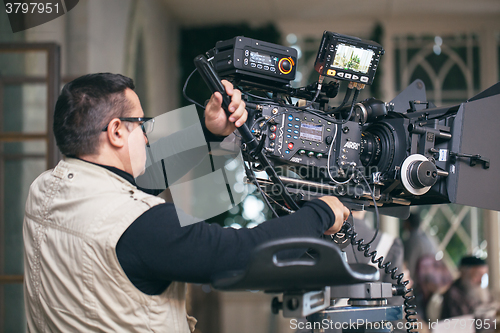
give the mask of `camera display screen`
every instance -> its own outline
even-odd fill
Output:
[[[321,125],[317,125],[315,124],[302,122],[300,126],[300,138],[302,139],[320,142],[322,142],[323,126]]]
[[[350,70],[364,74],[367,74],[370,68],[370,66],[374,53],[372,50],[364,49],[341,43],[336,46],[336,51],[334,60],[331,66],[337,68],[346,70]]]
[[[272,57],[269,55],[261,54],[257,52],[251,51],[250,54],[250,61],[253,62],[260,64],[267,65],[274,65],[273,57]]]

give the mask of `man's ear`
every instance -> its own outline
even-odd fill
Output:
[[[125,126],[124,126],[122,121],[121,121],[117,118],[115,118],[108,124],[107,135],[108,140],[112,146],[119,148],[121,148],[126,145],[125,139],[126,141],[125,130],[126,132]]]

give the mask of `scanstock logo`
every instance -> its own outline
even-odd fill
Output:
[[[140,126],[133,130],[129,138],[129,147],[131,163],[137,186],[146,192],[153,194],[158,194],[167,188],[176,210],[179,221],[182,226],[193,224],[221,214],[241,203],[249,193],[248,186],[244,181],[245,172],[239,142],[235,136],[231,135],[221,142],[206,142],[205,138],[195,106],[193,105],[168,112],[154,118],[154,131],[147,135],[149,145],[145,147],[144,135]]]
[[[53,20],[65,14],[74,8],[78,4],[79,0],[50,0],[46,1],[26,0],[4,0],[5,10],[8,16],[13,33],[19,32],[28,29],[35,27]]]

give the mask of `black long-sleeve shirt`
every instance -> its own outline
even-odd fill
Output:
[[[131,282],[140,290],[149,295],[162,293],[172,281],[182,281],[196,283],[208,283],[215,273],[244,268],[248,261],[252,250],[259,244],[268,240],[289,237],[318,237],[333,224],[335,217],[328,205],[319,199],[306,204],[295,214],[267,221],[252,229],[223,228],[219,225],[201,222],[181,227],[173,204],[167,203],[153,207],[137,218],[121,237],[116,248],[117,256],[121,265]]]
[[[208,283],[214,274],[231,270],[243,269],[248,262],[251,252],[257,245],[269,240],[290,237],[319,237],[334,224],[335,217],[329,206],[321,200],[314,200],[307,203],[296,213],[267,221],[251,229],[223,228],[219,225],[200,222],[181,227],[178,217],[178,211],[172,203],[164,203],[151,208],[136,219],[122,235],[116,247],[117,257],[128,278],[138,289],[147,294],[154,295],[162,293],[172,281],[181,281],[195,283]],[[133,176],[120,169],[101,165],[135,185]],[[189,165],[196,163],[189,154],[176,155],[177,160],[172,162],[181,165],[182,156],[190,158]],[[202,126],[207,141],[220,141],[220,137],[215,137]]]

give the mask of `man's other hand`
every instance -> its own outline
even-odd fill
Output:
[[[332,235],[338,232],[341,228],[343,224],[348,218],[350,213],[349,209],[340,202],[337,197],[331,196],[324,196],[319,199],[327,203],[332,210],[335,216],[335,222],[333,226],[323,233],[326,235]]]
[[[231,83],[223,79],[221,83],[225,86],[226,92],[231,98],[231,102],[229,106],[230,117],[228,118],[225,112],[222,108],[222,95],[218,92],[214,93],[206,106],[205,113],[205,125],[208,130],[215,135],[226,136],[230,134],[246,122],[248,114],[245,108],[245,104],[241,99],[241,92],[233,87]]]

